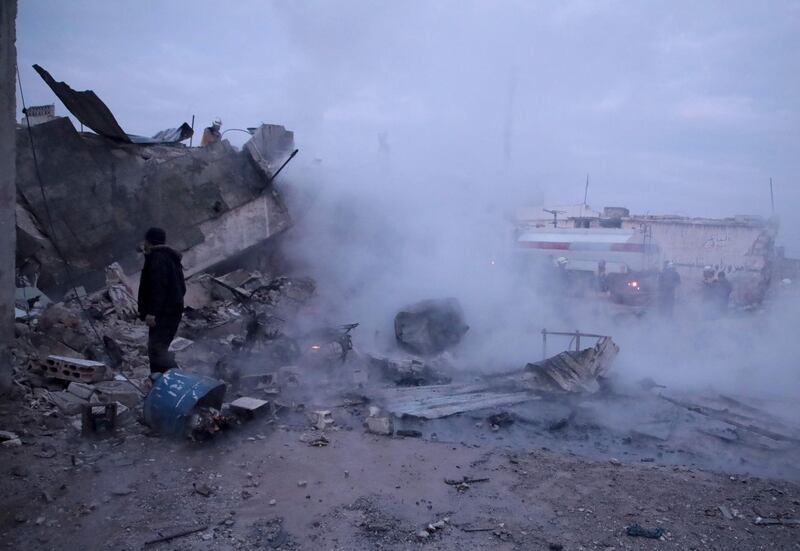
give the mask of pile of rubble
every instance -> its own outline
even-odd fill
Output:
[[[525,402],[553,392],[596,392],[619,348],[607,337],[601,337],[593,348],[565,352],[501,376],[482,376],[465,384],[450,353],[468,331],[459,303],[454,299],[424,301],[403,309],[395,319],[397,356],[376,356],[354,350],[351,334],[358,323],[310,328],[296,322],[302,313],[313,313],[311,302],[317,287],[312,279],[282,276],[275,278],[240,269],[223,275],[199,274],[187,279],[186,308],[179,335],[169,347],[185,370],[171,370],[157,379],[150,376],[147,354],[147,327],[138,320],[135,294],[120,266],[114,263],[106,269],[106,286],[89,294],[78,287],[56,304],[32,286],[18,307],[24,313],[18,325],[16,381],[30,399],[31,407],[51,415],[64,416],[85,433],[116,428],[137,418],[159,433],[203,438],[260,412],[276,413],[283,384],[290,384],[310,373],[333,374],[329,379],[359,391],[364,403],[372,403],[364,423],[369,433],[395,435],[395,418],[433,419],[464,412]],[[330,411],[318,410],[311,426],[321,434],[330,424]],[[226,403],[228,388],[234,396]],[[413,437],[419,431],[404,431]]]
[[[106,286],[90,294],[79,287],[55,304],[34,287],[29,287],[25,297],[18,302],[17,338],[14,353],[14,380],[30,399],[31,407],[45,414],[68,417],[85,432],[92,423],[93,406],[114,408],[116,426],[142,416],[142,401],[152,388],[147,353],[147,327],[139,321],[134,293],[119,265],[113,264],[106,271]],[[265,352],[272,343],[290,340],[285,320],[292,319],[315,293],[315,283],[309,279],[285,277],[268,278],[259,273],[239,270],[219,277],[204,273],[187,280],[187,307],[179,336],[169,348],[194,373],[222,374],[227,382],[238,383],[240,373],[220,373],[220,366],[236,364],[231,360],[244,353]]]

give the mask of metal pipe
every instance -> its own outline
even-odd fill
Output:
[[[770,178],[770,190],[771,204],[772,214],[774,217],[775,211],[774,197],[773,190],[773,181],[771,176]]]
[[[193,143],[194,127],[195,119],[195,115],[193,113],[191,121],[192,134],[190,137],[190,146],[191,148]]]
[[[271,184],[284,168],[295,156],[299,151],[299,149],[295,149],[286,160],[278,169],[269,179],[267,185]]]
[[[576,331],[568,332],[561,332],[542,330],[550,335],[564,336],[568,336],[573,337],[576,335]],[[604,335],[587,333],[578,331],[577,333],[582,337],[597,338],[603,338],[609,335]]]
[[[236,131],[243,132],[249,135],[252,135],[252,132],[249,131],[244,129],[232,128],[230,128],[222,132],[221,136],[224,136],[225,133],[232,131]]]
[[[542,346],[542,350],[543,360],[548,358],[547,357],[546,353],[547,343],[547,333],[548,333],[546,329],[542,329],[542,340],[543,338]]]

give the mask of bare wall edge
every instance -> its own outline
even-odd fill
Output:
[[[70,282],[62,263],[54,251],[60,249],[69,262],[75,283],[92,290],[104,284],[104,267],[118,261],[127,274],[136,274],[143,260],[135,250],[148,226],[160,226],[166,228],[169,243],[184,254],[187,273],[195,273],[270,238],[290,225],[290,217],[276,188],[267,184],[270,169],[280,165],[294,147],[293,134],[276,125],[265,125],[258,129],[255,137],[259,158],[255,158],[250,148],[237,150],[224,141],[206,148],[190,148],[180,145],[158,145],[146,146],[118,143],[93,134],[79,134],[66,117],[33,126],[33,140],[47,201],[45,207],[32,157],[32,145],[26,129],[17,130],[17,209],[27,215],[17,229],[20,238],[16,253],[22,272],[32,277],[39,274],[39,288],[57,297],[69,287]]]
[[[15,89],[16,83],[16,28],[17,0],[4,0],[0,5],[0,252],[0,387],[5,388],[11,383],[11,367],[9,347],[14,338],[15,236],[14,226],[15,214],[15,123],[16,101]]]

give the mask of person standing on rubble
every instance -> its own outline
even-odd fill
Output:
[[[659,311],[666,317],[672,317],[677,289],[681,282],[680,276],[674,266],[673,262],[665,262],[664,267],[658,278],[658,301]]]
[[[141,273],[138,297],[139,318],[149,326],[148,345],[148,354],[151,373],[162,373],[177,366],[173,354],[169,352],[169,347],[177,332],[183,313],[186,288],[180,253],[166,245],[166,231],[160,228],[153,227],[147,230],[142,248],[145,256],[144,266]]]
[[[208,146],[221,141],[222,137],[220,130],[222,122],[220,117],[215,118],[210,127],[206,127],[204,130],[201,142],[202,147]]]

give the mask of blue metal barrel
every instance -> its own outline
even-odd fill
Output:
[[[146,397],[143,404],[143,416],[146,424],[161,433],[180,436],[185,434],[187,422],[191,414],[196,407],[208,407],[221,408],[226,388],[225,383],[215,379],[186,372],[179,369],[170,369],[158,378],[150,392]]]

